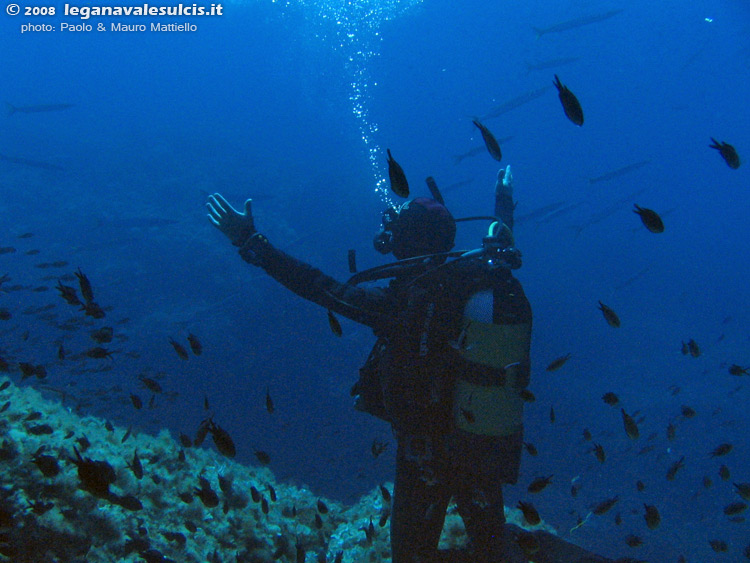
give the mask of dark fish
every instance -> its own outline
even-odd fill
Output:
[[[723,443],[715,448],[709,453],[710,457],[717,457],[726,455],[731,452],[733,448],[732,444],[727,443]]]
[[[619,500],[619,496],[616,496],[609,499],[602,501],[595,505],[592,509],[592,513],[596,515],[601,515],[605,513],[611,509]]]
[[[540,515],[532,503],[527,503],[522,501],[518,501],[517,508],[520,509],[527,523],[532,526],[538,525],[541,521]]]
[[[534,444],[526,442],[523,442],[523,445],[529,455],[534,456],[538,455],[538,453],[537,449],[534,445]]]
[[[25,106],[14,106],[6,101],[7,115],[11,115],[15,113],[27,113],[25,114],[36,113],[58,111],[64,110],[73,107],[74,104],[67,103],[55,104],[49,104]]]
[[[100,344],[108,343],[112,341],[113,337],[113,328],[105,326],[99,329],[90,332],[90,337],[95,341]]]
[[[219,498],[216,492],[211,487],[207,479],[203,477],[199,477],[200,488],[194,488],[193,492],[207,508],[212,508],[218,506],[219,502]]]
[[[738,169],[740,165],[740,160],[738,154],[733,146],[725,142],[719,142],[712,138],[712,144],[708,147],[718,150],[729,167],[733,169]]]
[[[155,379],[141,375],[137,377],[142,383],[145,388],[153,393],[161,393],[162,389],[159,383]]]
[[[723,481],[728,481],[730,478],[730,473],[729,469],[726,465],[722,464],[719,469],[718,473],[720,477]]]
[[[94,299],[93,290],[90,281],[86,275],[82,271],[80,267],[74,273],[78,280],[81,293],[84,299],[88,303],[92,303]]]
[[[602,397],[603,401],[608,405],[613,406],[615,406],[619,404],[619,399],[615,393],[611,392],[606,392]]]
[[[681,413],[683,417],[688,418],[692,418],[696,415],[696,411],[691,407],[684,404],[681,408]]]
[[[252,486],[251,485],[250,491],[253,502],[258,503],[260,502],[261,496],[260,492],[258,491],[256,487]]]
[[[555,423],[556,417],[555,412],[553,407],[550,407],[549,415],[550,423],[553,424]]]
[[[561,32],[606,20],[622,12],[621,8],[616,10],[612,10],[604,13],[585,16],[561,22],[545,28],[533,28],[538,38],[545,34]]]
[[[181,344],[177,342],[172,338],[170,336],[169,341],[173,347],[179,358],[183,360],[188,360],[189,356],[185,348]]]
[[[592,184],[607,181],[621,176],[636,170],[650,163],[649,159],[644,161],[639,161],[608,172],[596,177],[588,178],[589,184]]]
[[[94,347],[84,352],[84,356],[95,359],[100,359],[111,358],[112,352],[103,347]]]
[[[593,452],[595,456],[600,463],[604,463],[606,456],[604,449],[600,444],[594,443]]]
[[[564,85],[560,81],[559,77],[555,74],[555,81],[553,82],[557,89],[559,94],[559,98],[562,104],[565,114],[571,122],[578,126],[582,126],[584,121],[583,111],[579,102],[575,95]]]
[[[275,490],[273,486],[269,484],[268,483],[267,487],[269,494],[270,499],[273,503],[277,501],[277,495]]]
[[[202,351],[202,345],[198,338],[193,334],[189,333],[187,337],[188,342],[192,352],[196,355],[201,355]]]
[[[32,462],[35,464],[45,477],[54,477],[58,475],[60,471],[60,468],[56,458],[52,456],[41,453],[43,447],[42,445],[32,457]]]
[[[219,453],[227,457],[232,458],[236,456],[236,449],[230,434],[210,419],[209,420],[209,425],[208,429],[211,434],[214,443]]]
[[[643,542],[642,538],[638,536],[633,534],[629,534],[625,539],[625,543],[630,547],[637,547],[642,546]]]
[[[650,209],[641,207],[634,203],[635,208],[633,212],[639,215],[644,226],[652,233],[662,233],[664,230],[664,225],[662,220],[657,213]]]
[[[371,445],[371,452],[374,458],[376,458],[384,452],[388,445],[388,443],[375,438]]]
[[[343,333],[342,328],[338,320],[331,311],[330,308],[327,312],[329,325],[331,330],[336,337],[341,337]]]
[[[366,535],[366,540],[368,544],[372,544],[376,533],[371,516],[369,520],[369,525],[366,527],[362,526],[359,530],[364,531]]]
[[[516,542],[527,557],[530,557],[539,551],[541,546],[539,541],[534,534],[521,530],[515,537]]]
[[[554,360],[547,366],[546,371],[554,371],[560,368],[570,359],[571,355],[570,353],[565,355],[558,358]]]
[[[0,391],[2,391],[6,389],[10,386],[10,382],[11,381],[7,380],[0,384]]]
[[[131,393],[130,396],[131,401],[133,405],[136,409],[140,410],[143,406],[142,401],[139,396]]]
[[[380,489],[382,497],[384,502],[389,503],[391,502],[391,494],[387,488],[383,485],[380,485]]]
[[[546,477],[539,477],[534,479],[529,485],[527,489],[529,493],[536,493],[540,492],[550,484],[552,479],[553,475],[550,475]]]
[[[259,462],[263,465],[267,465],[270,464],[271,460],[269,455],[267,452],[260,450],[255,450],[254,453]]]
[[[106,316],[104,311],[97,303],[93,302],[87,302],[81,306],[86,315],[96,319],[103,318]]]
[[[525,402],[535,402],[536,398],[535,396],[530,390],[526,389],[523,389],[519,390],[519,395],[521,399]]]
[[[328,508],[327,506],[322,500],[318,499],[317,502],[316,507],[318,512],[322,514],[327,514],[328,512]]]
[[[40,436],[41,435],[48,435],[53,433],[53,429],[50,425],[46,424],[42,424],[38,425],[34,425],[27,428],[27,432],[32,435]]]
[[[734,486],[741,497],[742,498],[747,501],[750,501],[750,483],[734,483]]]
[[[391,189],[394,193],[400,197],[407,198],[409,195],[409,186],[404,172],[402,168],[393,158],[389,149],[387,149],[387,155],[388,171]]]
[[[638,480],[636,483],[636,487],[639,492],[642,492],[646,487],[642,480]]]
[[[626,433],[631,440],[635,440],[639,438],[639,430],[637,425],[635,421],[631,415],[627,414],[625,410],[621,407],[621,412],[624,426]]]
[[[267,385],[266,391],[265,406],[268,413],[273,413],[274,411],[274,404],[270,395],[268,386]]]
[[[71,305],[77,306],[82,304],[78,297],[74,288],[70,286],[64,285],[59,280],[56,288],[60,293],[60,294],[67,303]]]
[[[592,439],[592,435],[590,431],[589,430],[585,428],[582,432],[582,433],[584,440],[589,441]]]
[[[95,461],[89,458],[83,458],[75,447],[73,448],[77,458],[67,458],[77,466],[77,472],[83,489],[100,498],[107,498],[110,494],[109,487],[116,479],[116,473],[110,464],[105,461]]]
[[[130,436],[131,436],[132,430],[132,425],[128,427],[121,440],[121,443],[125,443]]]
[[[681,458],[670,465],[666,474],[666,478],[671,481],[675,479],[676,474],[684,465],[684,455]]]
[[[226,495],[230,495],[232,492],[232,479],[219,474],[218,478],[220,490]]]
[[[750,373],[750,368],[743,368],[737,364],[733,364],[728,368],[729,374],[736,376],[749,375]]]
[[[186,448],[192,447],[192,441],[190,437],[183,433],[179,433],[179,440],[182,446]]]
[[[501,148],[494,136],[478,119],[474,119],[473,123],[480,131],[487,150],[492,158],[499,162],[502,158]]]
[[[646,504],[644,502],[644,507],[645,511],[644,518],[648,528],[652,530],[656,529],[659,525],[661,521],[661,518],[658,510],[655,506]]]
[[[713,551],[718,552],[724,552],[728,551],[728,545],[726,541],[714,539],[709,541],[709,544],[713,550]]]
[[[60,344],[58,348],[57,356],[60,361],[64,360],[66,356],[66,352],[62,344]]]
[[[314,524],[317,529],[321,529],[323,526],[323,521],[320,515],[321,514],[316,513],[314,519]]]
[[[133,458],[131,463],[127,464],[127,467],[130,468],[134,475],[138,480],[142,479],[144,473],[142,464],[139,457],[137,453],[137,448],[135,449]]]
[[[713,484],[713,482],[711,478],[707,476],[704,476],[702,480],[703,487],[707,489],[710,488]]]
[[[733,516],[739,514],[743,512],[747,509],[747,504],[740,502],[735,502],[725,506],[723,510],[725,515],[729,516]]]
[[[599,308],[608,324],[612,327],[616,328],[621,326],[620,320],[618,316],[611,308],[599,301]]]

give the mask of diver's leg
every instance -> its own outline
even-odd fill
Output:
[[[439,472],[440,460],[436,458],[432,447],[421,438],[402,436],[398,441],[395,481],[390,529],[391,533],[392,563],[434,563],[437,559],[437,548],[445,517],[445,513],[450,496],[447,486],[440,477]]]

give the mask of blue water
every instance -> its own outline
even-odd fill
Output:
[[[290,294],[238,257],[236,251],[205,218],[206,193],[221,192],[236,206],[253,196],[257,226],[272,242],[341,279],[347,278],[346,250],[356,248],[360,269],[384,262],[370,247],[386,197],[382,187],[386,146],[404,167],[415,195],[427,195],[420,181],[431,174],[441,186],[467,181],[445,195],[454,216],[490,213],[497,164],[485,152],[454,165],[454,157],[482,144],[472,119],[522,94],[551,84],[555,72],[582,102],[586,123],[579,129],[566,120],[554,91],[484,123],[499,137],[514,135],[503,147],[503,164],[513,165],[518,216],[557,201],[576,206],[547,222],[521,222],[514,233],[525,262],[518,274],[535,309],[532,390],[538,399],[526,409],[527,440],[538,446],[539,457],[525,456],[519,485],[507,488],[507,505],[532,499],[544,518],[566,533],[595,503],[618,494],[621,501],[605,516],[593,516],[569,538],[607,555],[666,561],[740,560],[747,541],[749,524],[729,522],[721,509],[738,499],[731,482],[750,482],[746,379],[728,375],[729,364],[750,365],[747,239],[750,70],[750,9],[740,2],[496,2],[429,0],[337,8],[322,2],[227,4],[217,18],[91,18],[90,24],[196,21],[199,31],[179,33],[54,32],[20,33],[21,23],[79,23],[64,17],[0,17],[0,98],[16,106],[72,102],[68,110],[0,117],[0,155],[57,164],[60,172],[0,160],[0,246],[18,249],[0,256],[0,275],[8,273],[13,283],[51,289],[0,293],[0,305],[14,314],[0,324],[0,351],[9,358],[48,365],[48,384],[74,394],[82,409],[149,432],[164,427],[191,434],[209,413],[238,443],[238,459],[255,463],[254,450],[268,451],[279,478],[307,484],[319,494],[350,501],[392,476],[395,445],[387,425],[351,409],[350,389],[374,339],[368,330],[343,319],[344,337],[331,334],[324,311]],[[70,273],[80,265],[108,316],[74,332],[53,325],[84,316],[61,300],[43,275]],[[112,361],[55,358],[59,342],[74,355],[93,345],[87,332],[105,324],[116,327]],[[158,374],[168,396],[157,397],[155,408],[134,411],[127,396],[139,390],[137,374]],[[536,38],[532,29],[624,7],[610,20]],[[626,438],[618,410],[600,400],[607,390],[617,393],[625,410],[643,418],[638,442]],[[201,338],[205,353],[183,362],[168,343],[170,336],[184,343],[189,331]],[[663,214],[665,233],[650,234],[631,211],[634,202]],[[734,145],[746,163],[732,171],[708,145],[711,136]],[[644,159],[650,163],[628,174],[592,185],[587,179]],[[554,474],[553,487],[530,499],[524,487],[536,476]],[[480,243],[480,226],[461,226],[457,246],[470,249]],[[581,435],[585,427],[606,450],[607,461],[599,465]],[[663,524],[651,532],[643,521],[643,502],[659,507]],[[596,309],[599,299],[619,313],[623,327],[611,329]],[[526,65],[562,57],[578,57],[564,66],[529,72]],[[55,302],[53,322],[22,311]],[[680,343],[692,338],[701,346],[701,357],[682,356]],[[685,455],[685,466],[671,483],[664,478],[669,465]],[[567,352],[572,358],[561,370],[548,374],[544,366]],[[728,457],[711,459],[709,452],[724,441],[735,445]],[[714,554],[706,538],[729,541],[729,554]],[[377,460],[369,452],[375,438],[391,443]],[[628,533],[642,536],[645,545],[632,549],[623,542]],[[66,268],[39,269],[37,263],[68,260]],[[681,405],[691,405],[698,414],[689,420],[679,416]],[[664,434],[669,421],[677,425],[677,438],[670,443]],[[267,387],[276,406],[272,415],[263,407]],[[722,462],[732,471],[728,483],[716,474]],[[107,366],[109,371],[81,373],[80,368]],[[582,486],[575,499],[569,493],[573,479]],[[712,477],[713,487],[704,490],[703,475]]]

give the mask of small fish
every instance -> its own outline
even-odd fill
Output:
[[[535,478],[529,485],[527,489],[529,493],[536,493],[540,492],[546,488],[551,482],[551,480],[554,475],[550,475],[548,476]]]
[[[564,85],[561,82],[558,76],[554,75],[555,80],[553,82],[558,91],[560,101],[561,101],[565,114],[571,122],[578,126],[582,126],[584,121],[583,111],[579,102],[575,95]]]
[[[270,395],[268,385],[266,388],[265,406],[268,413],[273,413],[275,409],[274,408],[274,404]]]
[[[607,323],[612,327],[617,328],[621,326],[620,320],[618,316],[611,308],[599,301],[599,308],[603,315]]]
[[[202,351],[202,344],[194,334],[189,333],[187,337],[188,342],[191,350],[196,356],[201,355]]]
[[[740,165],[740,160],[736,149],[731,145],[725,142],[719,142],[715,139],[711,137],[712,144],[708,147],[718,150],[729,167],[733,169],[738,169]]]
[[[93,290],[90,281],[86,275],[82,271],[80,267],[74,273],[78,280],[81,293],[87,303],[93,303],[94,297]]]
[[[743,512],[747,509],[747,505],[743,502],[735,502],[725,506],[723,510],[725,515],[729,516],[733,516],[739,514]]]
[[[701,351],[697,343],[691,338],[687,343],[689,352],[692,357],[699,357],[701,353]]]
[[[592,450],[595,455],[595,456],[600,463],[604,463],[606,456],[604,449],[600,444],[595,443],[593,448]]]
[[[113,328],[105,326],[99,329],[90,332],[90,338],[100,344],[103,344],[111,342],[113,338]]]
[[[736,489],[738,494],[746,501],[750,501],[750,483],[735,483],[733,484]]]
[[[692,418],[696,416],[696,412],[692,407],[685,405],[684,404],[681,408],[681,413],[683,417],[688,418]]]
[[[600,502],[594,506],[591,510],[593,514],[597,515],[601,515],[605,513],[611,509],[619,500],[619,495]]]
[[[266,465],[270,464],[271,461],[270,456],[267,452],[260,450],[255,450],[254,453],[257,459],[262,465]]]
[[[131,463],[127,464],[127,467],[130,468],[134,475],[138,480],[142,479],[144,473],[142,464],[139,457],[137,453],[137,449],[136,449]]]
[[[153,393],[161,393],[162,389],[159,383],[155,379],[141,375],[137,377],[141,382],[145,388]]]
[[[172,338],[170,336],[169,341],[173,347],[179,358],[183,360],[188,360],[189,356],[185,348],[181,344],[177,342]]]
[[[388,443],[375,438],[371,445],[371,452],[374,458],[378,457],[387,449]]]
[[[733,364],[729,367],[728,371],[730,375],[739,376],[746,375],[750,375],[750,368],[743,368],[737,364]]]
[[[582,432],[582,435],[585,441],[589,441],[592,440],[592,435],[590,431],[589,430],[585,428]]]
[[[517,507],[522,513],[526,521],[529,525],[533,526],[537,525],[541,523],[541,519],[539,514],[535,507],[530,503],[519,501]]]
[[[205,507],[212,508],[219,505],[219,498],[216,492],[212,489],[208,480],[203,477],[199,477],[200,488],[193,488],[193,494],[199,498]]]
[[[636,483],[636,489],[640,492],[641,492],[646,489],[646,485],[640,480],[639,479]]]
[[[58,284],[56,288],[60,293],[61,297],[70,305],[76,306],[83,305],[77,295],[75,288],[62,284],[58,279]]]
[[[634,203],[634,213],[639,215],[644,226],[652,233],[662,233],[664,230],[664,225],[662,220],[656,212],[650,209],[641,207]]]
[[[380,485],[380,489],[383,500],[386,504],[391,502],[391,494],[387,488],[383,485]]]
[[[731,452],[733,448],[732,444],[727,443],[723,443],[715,448],[709,453],[710,457],[717,457],[726,455]]]
[[[103,347],[98,346],[90,349],[84,352],[84,356],[95,359],[103,359],[112,357],[112,352]]]
[[[269,484],[268,483],[267,487],[269,494],[270,499],[273,503],[277,501],[277,495],[275,490],[273,486]]]
[[[638,536],[633,534],[629,534],[631,535],[626,536],[625,540],[626,544],[630,547],[638,547],[642,545],[643,543],[643,539]]]
[[[520,398],[525,402],[532,403],[530,402],[535,402],[536,398],[535,396],[530,390],[526,389],[520,389],[519,394]]]
[[[316,529],[321,529],[323,526],[323,522],[321,517],[320,514],[316,513],[314,519],[314,525]]]
[[[726,465],[722,464],[719,469],[718,473],[720,477],[723,481],[728,481],[730,478],[730,473],[729,469]]]
[[[317,511],[321,514],[327,514],[328,512],[328,508],[326,504],[320,499],[318,499],[316,505]]]
[[[329,326],[334,335],[341,337],[343,333],[342,328],[339,321],[334,315],[330,309],[327,311]]]
[[[635,421],[631,415],[627,414],[625,410],[621,407],[621,412],[624,426],[626,433],[631,440],[637,440],[639,437],[639,430],[637,425]]]
[[[533,456],[537,456],[538,452],[536,447],[532,443],[524,442],[523,441],[523,445],[529,455]]]
[[[550,423],[553,424],[555,423],[556,417],[555,412],[553,407],[550,407],[549,415]]]
[[[46,112],[59,111],[73,107],[74,104],[68,103],[35,105],[25,106],[14,106],[6,101],[7,116],[16,113],[25,113],[25,114]]]
[[[615,393],[611,392],[606,392],[602,397],[603,401],[608,405],[613,406],[615,406],[619,404],[619,399],[617,395]]]
[[[369,520],[369,525],[366,527],[362,526],[359,530],[364,531],[366,535],[366,540],[368,544],[372,544],[376,533],[371,516]]]
[[[713,483],[712,479],[708,476],[704,476],[702,480],[703,488],[708,489],[712,487]]]
[[[517,543],[527,557],[531,556],[538,552],[541,546],[539,541],[535,535],[531,533],[522,530],[515,538]]]
[[[391,189],[394,193],[400,197],[407,198],[409,195],[409,186],[404,172],[402,168],[393,158],[389,149],[387,149],[387,155],[388,171]]]
[[[487,150],[492,158],[499,162],[502,160],[502,155],[500,146],[491,131],[484,126],[478,119],[474,119],[472,122],[480,131]]]
[[[236,448],[232,439],[228,432],[226,431],[210,419],[209,418],[208,426],[208,430],[211,434],[214,444],[219,452],[220,453],[225,456],[231,458],[235,457],[236,453]]]
[[[565,355],[558,358],[554,360],[547,366],[546,371],[551,372],[560,369],[570,358],[572,354],[569,353]]]
[[[143,404],[141,398],[137,395],[131,393],[130,396],[131,401],[134,407],[138,410],[142,409]]]
[[[645,511],[644,518],[648,528],[652,530],[656,529],[660,525],[661,519],[658,509],[655,506],[646,504],[644,502],[644,507]]]
[[[728,545],[726,541],[714,539],[709,541],[709,544],[713,550],[718,553],[719,552],[724,552],[728,551]]]
[[[666,474],[666,478],[671,481],[675,479],[676,474],[684,465],[684,455],[681,458],[670,465]]]

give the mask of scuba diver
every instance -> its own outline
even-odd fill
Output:
[[[471,218],[493,221],[480,249],[467,252],[452,252],[457,222],[445,205],[434,181],[427,179],[433,198],[418,197],[383,212],[381,229],[373,241],[377,252],[393,255],[398,261],[355,274],[344,284],[278,249],[254,227],[251,200],[245,201],[243,213],[233,208],[219,193],[208,197],[209,220],[239,249],[240,257],[261,269],[295,294],[372,329],[377,340],[352,390],[357,408],[390,422],[397,440],[396,471],[390,527],[393,563],[471,562],[476,563],[524,563],[528,560],[516,539],[520,529],[505,524],[502,485],[517,482],[523,441],[523,393],[530,381],[531,306],[512,272],[522,264],[513,240],[513,184],[510,166],[498,172],[494,217]],[[438,545],[448,504],[453,497],[469,537],[468,550],[438,550]],[[585,559],[585,552],[576,551],[570,561],[607,561],[600,558]],[[388,279],[384,287],[359,287],[361,283]]]

